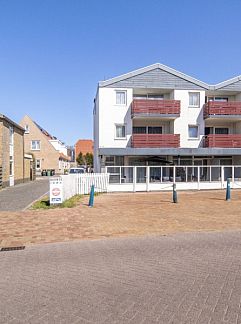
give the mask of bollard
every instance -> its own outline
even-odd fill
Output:
[[[173,203],[177,203],[178,201],[177,200],[177,196],[176,185],[174,182],[173,187]]]
[[[231,179],[227,178],[227,182],[226,195],[226,201],[230,201],[231,199],[231,193],[230,184],[230,180]]]
[[[94,185],[91,186],[89,201],[89,205],[87,206],[92,207],[93,207],[94,203]]]

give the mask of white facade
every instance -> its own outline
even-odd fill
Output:
[[[58,152],[59,150],[59,153],[62,153],[67,156],[67,146],[59,140],[57,139],[55,140],[49,140],[49,141]]]
[[[239,101],[241,102],[241,82],[238,77],[224,82],[215,86],[206,84],[191,77],[160,64],[154,65],[99,83],[95,100],[94,115],[94,165],[96,173],[106,166],[129,165],[134,161],[148,165],[148,159],[153,156],[162,158],[169,162],[177,163],[180,159],[189,160],[193,163],[198,159],[203,165],[220,164],[222,160],[227,164],[241,164],[241,104],[239,113]],[[148,112],[142,115],[132,117],[132,102],[137,98],[145,98],[151,105],[155,100],[176,101],[180,102],[180,112],[178,116],[174,116],[162,114],[152,114]],[[166,135],[177,135],[180,140],[178,145],[171,147],[171,144],[152,144],[144,143],[142,147],[136,148],[132,142],[134,132],[141,132],[151,138]],[[214,112],[210,118],[204,118],[204,105],[210,100],[225,103],[235,102],[233,106],[226,107],[217,117]],[[214,135],[221,139],[221,144],[204,144],[208,135]],[[226,142],[222,145],[222,135]],[[228,108],[233,110],[227,113]]]

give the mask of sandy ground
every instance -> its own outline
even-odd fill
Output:
[[[41,210],[35,211],[31,210],[19,212],[0,212],[0,247],[26,245],[53,242],[60,242],[72,240],[89,239],[100,239],[98,238],[167,234],[179,232],[212,231],[234,230],[241,229],[241,190],[232,191],[232,198],[230,202],[225,201],[225,191],[224,191],[178,192],[178,204],[172,203],[172,192],[105,194],[95,197],[95,204],[93,208],[87,207],[88,197],[83,198],[83,201],[77,207],[70,209]]]

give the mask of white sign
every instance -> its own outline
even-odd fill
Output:
[[[50,182],[50,204],[59,204],[63,202],[63,184],[61,179],[51,179]]]

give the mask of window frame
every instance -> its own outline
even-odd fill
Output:
[[[35,162],[35,166],[36,170],[41,170],[41,159],[36,159]],[[39,161],[39,169],[37,166],[37,161]]]
[[[31,150],[34,151],[40,151],[41,147],[41,141],[39,140],[31,140]],[[34,143],[39,142],[39,146],[38,144],[39,148],[33,148],[33,142],[36,142]]]
[[[14,145],[14,127],[13,126],[9,126],[9,145],[12,146]]]
[[[188,139],[195,140],[199,139],[199,125],[188,125]],[[194,128],[198,129],[197,130],[197,136],[195,137],[190,136],[190,135],[189,131],[191,127]]]
[[[231,128],[227,127],[223,126],[225,127],[214,127],[214,135],[229,135],[230,133],[230,129]],[[218,130],[223,129],[227,130],[227,133],[216,133],[216,129],[220,129]]]
[[[120,140],[126,139],[127,138],[126,133],[126,124],[115,124],[115,139]],[[117,134],[117,127],[124,127],[124,131],[125,135],[124,137],[118,137]]]
[[[126,106],[127,104],[127,90],[115,90],[115,105],[120,106]],[[124,103],[118,103],[117,100],[117,94],[119,93],[124,93]]]
[[[147,134],[153,134],[151,135],[155,134],[159,134],[159,135],[163,134],[163,127],[161,126],[147,126]],[[155,127],[157,129],[158,128],[162,131],[160,133],[150,132],[149,133],[149,129],[154,129]]]
[[[132,129],[132,134],[147,134],[147,127],[145,126],[133,126]],[[144,132],[135,132],[134,129],[138,129],[137,128],[145,130]]]
[[[195,92],[197,91],[193,92],[195,91],[192,92],[188,92],[188,96],[189,94],[188,98],[189,102],[188,103],[188,107],[191,108],[200,108],[200,92]],[[198,105],[194,105],[190,104],[190,95],[194,95],[192,94],[197,94],[198,96]]]
[[[29,126],[27,123],[24,128],[25,128],[25,134],[29,134],[30,131]]]

